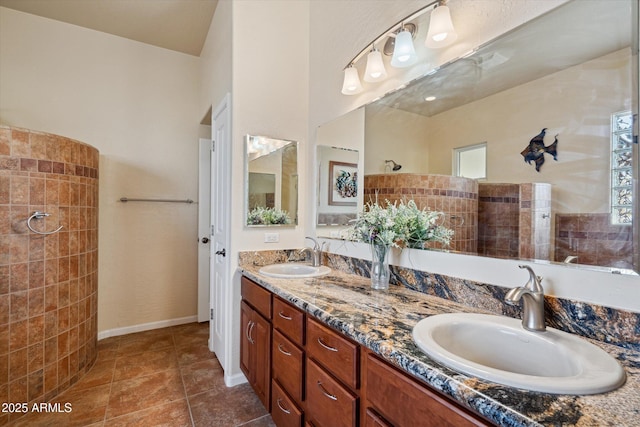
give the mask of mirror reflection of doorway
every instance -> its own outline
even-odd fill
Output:
[[[249,210],[259,207],[274,208],[275,206],[276,180],[276,174],[265,173],[249,172],[249,183],[248,204]]]

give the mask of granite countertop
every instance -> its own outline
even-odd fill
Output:
[[[414,376],[500,426],[640,426],[640,356],[638,352],[592,340],[588,340],[604,349],[622,364],[627,374],[627,381],[622,387],[609,393],[583,396],[558,395],[527,391],[486,381],[456,372],[431,359],[414,344],[411,331],[419,320],[435,314],[454,312],[483,312],[471,307],[397,286],[391,285],[389,291],[373,291],[368,278],[335,270],[329,275],[317,278],[299,279],[282,279],[263,276],[257,272],[261,267],[247,264],[240,265],[240,272],[272,292],[373,351],[392,364]]]

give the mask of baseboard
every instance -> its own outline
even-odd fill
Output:
[[[118,328],[102,331],[98,333],[98,340],[100,340],[111,337],[124,335],[139,332],[162,328],[189,323],[196,322],[197,320],[197,315],[165,320]]]
[[[226,386],[229,387],[234,387],[234,386],[248,382],[247,379],[243,373],[238,373],[240,374],[230,375],[224,375],[224,381]]]

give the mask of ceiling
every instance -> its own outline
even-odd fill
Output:
[[[176,51],[195,56],[199,56],[205,41],[218,0],[0,0],[0,6],[119,36],[147,44]]]
[[[434,74],[425,76],[410,83],[407,87],[389,94],[375,103],[429,117],[502,91],[630,46],[632,30],[631,3],[626,1],[586,2],[579,0],[569,2],[481,47],[470,57],[457,60],[443,67]],[[427,95],[436,96],[438,102],[424,102]],[[422,22],[418,22],[418,26],[427,26]]]

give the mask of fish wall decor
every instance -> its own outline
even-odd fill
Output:
[[[526,163],[530,165],[533,160],[535,163],[535,168],[537,172],[540,172],[540,168],[544,163],[545,159],[544,154],[545,152],[553,156],[553,159],[557,161],[557,157],[558,135],[556,135],[553,143],[548,146],[544,146],[544,138],[546,134],[547,128],[543,128],[541,132],[530,140],[528,145],[521,153]]]

